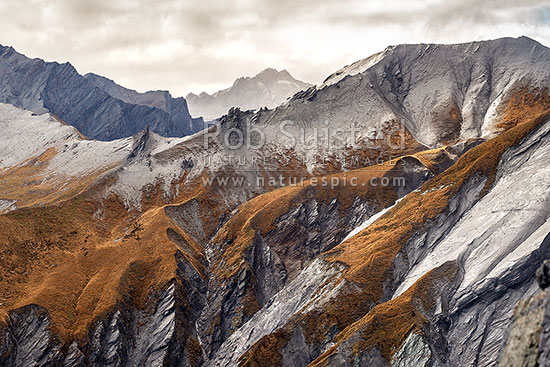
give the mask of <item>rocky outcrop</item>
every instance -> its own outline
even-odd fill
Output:
[[[205,308],[198,325],[201,332],[201,339],[208,355],[212,356],[224,340],[250,319],[255,312],[263,307],[293,278],[318,255],[334,246],[358,223],[365,219],[370,213],[367,203],[359,200],[346,216],[342,216],[337,200],[324,203],[313,198],[288,211],[278,219],[273,231],[268,236],[256,235],[251,245],[243,255],[247,264],[235,276],[223,281],[214,276],[210,278],[208,303],[209,307]],[[224,243],[219,244],[212,243],[210,252],[223,256]],[[215,254],[211,259],[212,264],[217,261]]]
[[[537,275],[536,273],[538,283],[540,288],[544,290],[550,286],[550,260],[545,260],[542,265],[537,271]]]
[[[0,361],[3,366],[57,366],[61,365],[63,358],[58,344],[51,332],[49,328],[50,324],[50,319],[47,310],[35,305],[28,305],[11,313],[7,326],[0,326]]]
[[[550,366],[550,294],[547,289],[547,285],[544,281],[544,275],[548,270],[549,260],[545,260],[537,272],[537,276],[541,290],[530,297],[520,300],[514,312],[513,320],[506,333],[506,341],[501,351],[499,362],[498,366],[522,366],[526,367],[537,366]],[[550,233],[546,239],[550,242]]]
[[[145,97],[134,102],[130,99],[114,92],[102,84],[96,83],[96,79],[82,77],[70,63],[61,64],[46,62],[39,59],[30,59],[16,52],[13,48],[0,46],[0,102],[14,105],[40,114],[50,112],[76,128],[87,137],[102,140],[111,140],[131,136],[148,126],[152,131],[164,136],[183,136],[195,133],[205,127],[201,118],[195,119],[190,116],[186,102],[183,98],[174,99],[166,92],[161,93],[164,103],[144,103]]]
[[[391,367],[407,367],[411,366],[428,367],[431,359],[431,350],[425,341],[424,341],[422,336],[415,333],[410,333],[403,345],[393,357],[391,363]]]

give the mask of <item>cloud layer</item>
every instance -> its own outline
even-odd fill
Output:
[[[326,76],[343,66],[381,50],[391,44],[429,42],[453,43],[502,37],[526,35],[550,46],[550,1],[486,1],[476,0],[454,1],[432,0],[417,1],[357,0],[237,0],[233,1],[129,0],[3,0],[0,4],[0,44],[12,46],[29,56],[60,62],[70,61],[81,73],[94,72],[111,78],[124,85],[141,91],[153,89],[168,89],[175,95],[184,95],[190,92],[213,91],[229,86],[238,76],[253,75],[267,67],[289,70],[296,78],[319,84]]]

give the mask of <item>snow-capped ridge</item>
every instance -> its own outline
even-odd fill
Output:
[[[453,45],[441,44],[412,44],[392,46],[377,54],[349,65],[329,76],[322,85],[295,94],[291,100],[267,115],[265,119],[272,123],[288,120],[311,126],[321,121],[334,128],[348,128],[352,124],[374,129],[391,120],[400,121],[418,142],[425,146],[434,148],[459,140],[482,137],[491,137],[500,130],[498,125],[507,101],[517,93],[540,93],[550,84],[550,49],[527,37],[480,41]]]

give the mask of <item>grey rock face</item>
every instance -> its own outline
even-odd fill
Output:
[[[312,359],[312,352],[308,346],[303,332],[301,327],[296,327],[291,335],[290,339],[285,347],[282,351],[283,356],[286,356],[283,360],[283,367],[293,367],[306,366]]]
[[[179,227],[183,229],[201,244],[206,238],[203,225],[199,217],[199,205],[196,199],[194,200],[188,201],[184,204],[176,206],[168,206],[165,208],[165,212]]]
[[[408,157],[404,157],[398,161],[395,165],[386,175],[386,177],[403,179],[403,185],[395,185],[399,198],[402,198],[412,191],[419,187],[430,178],[434,176],[432,172],[416,158],[409,156]],[[444,162],[441,166],[442,170],[446,169],[447,164],[452,164],[452,160],[448,158],[448,163]]]
[[[202,119],[193,119],[188,112],[186,101],[182,98],[172,98],[168,92],[160,92],[164,103],[155,103],[160,97],[156,96],[155,102],[148,102],[146,96],[141,97],[134,102],[120,93],[114,93],[116,84],[111,88],[101,89],[104,85],[96,83],[96,79],[82,77],[72,65],[46,62],[39,59],[30,59],[16,52],[13,48],[0,46],[0,102],[7,103],[39,113],[50,112],[76,128],[87,137],[102,140],[112,140],[133,135],[148,126],[152,131],[164,136],[183,136],[192,134],[204,128]]]
[[[36,305],[28,305],[11,313],[7,326],[0,330],[0,365],[7,367],[21,367],[25,366],[34,367],[51,367],[61,365],[62,357],[57,341],[53,337],[49,329],[51,321],[48,312],[44,309]]]
[[[428,367],[431,359],[431,352],[429,346],[424,341],[421,336],[415,333],[411,333],[399,351],[393,356],[391,364],[392,367],[408,367],[412,366],[419,367]]]
[[[549,285],[550,287],[550,260],[545,260],[542,265],[537,271],[537,281],[541,289],[546,289]]]
[[[550,50],[531,39],[523,37],[517,39],[505,38],[490,41],[451,45],[422,44],[391,46],[379,54],[345,67],[332,75],[321,85],[295,95],[290,102],[277,108],[264,119],[267,123],[288,120],[307,125],[315,121],[326,122],[328,126],[337,127],[354,123],[358,126],[372,127],[379,123],[392,120],[401,121],[418,141],[426,146],[435,147],[457,138],[468,139],[482,136],[492,131],[500,116],[495,110],[508,94],[519,87],[544,88],[550,80]]]
[[[116,311],[98,323],[90,333],[90,344],[80,349],[82,354],[89,350],[85,365],[92,366],[161,366],[169,364],[193,365],[185,358],[184,352],[170,349],[183,349],[186,339],[175,340],[178,333],[178,328],[184,325],[177,325],[177,318],[185,319],[189,316],[183,313],[182,305],[176,305],[176,300],[181,298],[181,287],[174,283],[158,295],[157,301],[151,313],[140,311],[129,305],[120,305]],[[185,330],[184,336],[188,334],[191,330]]]
[[[210,279],[207,305],[198,323],[204,347],[208,355],[213,356],[218,347],[237,329],[249,320],[250,316],[244,315],[242,311],[244,297],[252,293],[261,308],[268,304],[271,298],[276,294],[317,256],[338,244],[356,225],[374,214],[366,200],[360,198],[345,216],[341,215],[338,202],[334,200],[329,203],[324,203],[312,198],[284,214],[278,219],[274,230],[267,236],[256,235],[252,247],[246,256],[249,267],[243,267],[236,277],[220,283],[215,279]],[[217,318],[221,322],[216,326]],[[223,250],[223,245],[217,252]],[[212,263],[216,261],[214,256]]]
[[[250,347],[264,336],[269,334],[282,327],[295,315],[307,307],[313,296],[315,301],[327,302],[330,297],[339,276],[343,270],[341,266],[330,266],[322,260],[316,259],[295,278],[291,281],[259,311],[225,340],[215,354],[213,358],[205,363],[206,366],[229,367],[237,365],[240,357]],[[319,355],[321,348],[326,348],[328,345],[315,345],[310,349],[303,335],[303,331],[298,326],[293,331],[284,350],[287,354],[282,355],[282,360],[291,365],[300,361],[306,360],[310,362],[315,356]]]
[[[340,348],[339,353],[332,358],[330,362],[330,366],[343,367],[367,366],[378,367],[388,367],[389,365],[387,361],[382,357],[377,349],[373,348],[363,351],[358,355],[352,358],[346,357],[353,354],[351,348],[350,348]]]

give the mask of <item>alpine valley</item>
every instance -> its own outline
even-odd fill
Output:
[[[550,263],[550,230],[550,49],[526,37],[449,45],[425,44],[391,46],[379,53],[341,68],[316,87],[297,81],[285,71],[266,70],[254,78],[239,79],[234,86],[213,96],[202,95],[201,115],[207,120],[226,113],[212,125],[190,115],[186,99],[162,91],[138,93],[95,74],[81,75],[70,65],[27,58],[8,46],[0,49],[0,367],[274,366],[295,367],[346,366],[441,367],[448,366],[549,366],[550,354]],[[324,136],[313,145],[322,129],[347,131],[353,125],[356,135],[342,134],[336,147]],[[255,101],[271,108],[248,106],[251,96],[263,93],[273,97],[273,102]],[[285,136],[299,137],[292,146],[281,138],[281,124],[286,125]],[[252,136],[252,147],[234,142],[237,136]]]

